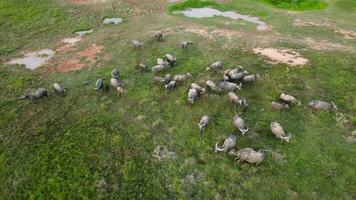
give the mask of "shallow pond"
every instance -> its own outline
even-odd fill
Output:
[[[103,24],[115,24],[116,25],[124,21],[123,20],[122,18],[106,18],[103,20]]]
[[[25,65],[25,67],[31,70],[33,70],[41,66],[51,59],[54,55],[56,53],[52,50],[48,49],[44,49],[42,50],[36,51],[25,54],[26,55],[22,58],[13,59],[5,64],[14,64]]]
[[[258,30],[266,30],[267,28],[267,24],[259,19],[258,17],[248,16],[250,15],[244,15],[237,13],[233,11],[222,11],[212,8],[191,8],[193,9],[189,9],[182,11],[175,11],[174,14],[178,14],[180,13],[186,16],[186,17],[201,18],[207,18],[217,16],[221,16],[236,20],[240,19],[248,22],[256,24]]]
[[[93,33],[93,29],[89,29],[91,30],[88,30],[78,31],[74,33],[78,35],[78,36],[82,36],[88,34]]]

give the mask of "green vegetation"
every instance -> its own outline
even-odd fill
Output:
[[[212,6],[213,7],[218,7],[220,4],[215,3],[215,1],[209,0],[187,0],[180,3],[174,4],[168,7],[170,11],[179,10],[183,10],[189,8],[196,8]]]
[[[5,56],[27,47],[32,47],[38,45],[38,39],[42,38],[42,39],[47,41],[47,43],[51,43],[50,41],[55,39],[59,34],[70,33],[77,29],[86,28],[90,26],[88,17],[83,17],[71,18],[69,12],[63,9],[61,9],[59,5],[54,5],[54,2],[46,0],[28,0],[24,1],[20,0],[4,0],[0,2],[0,25],[1,29],[0,34],[0,56]]]
[[[262,0],[262,1],[273,5],[279,8],[283,8],[284,9],[301,11],[304,10],[318,10],[326,8],[327,5],[324,0]],[[215,1],[207,0],[187,0],[180,3],[174,4],[169,7],[170,12],[171,11],[176,10],[183,10],[189,8],[194,8],[207,7],[209,6],[217,8],[223,8],[228,9],[231,7],[219,4],[218,5]],[[342,1],[337,2],[342,5],[349,4]],[[349,2],[350,5],[354,4],[354,2]]]
[[[264,1],[276,6],[276,7],[281,8],[292,10],[302,11],[303,10],[318,10],[326,8],[327,5],[324,0],[262,0]]]
[[[355,78],[356,54],[352,51],[330,51],[314,50],[299,41],[305,37],[326,39],[336,43],[344,39],[330,30],[295,27],[291,26],[294,18],[275,8],[256,1],[233,1],[223,6],[239,12],[259,15],[281,35],[293,35],[295,41],[283,40],[283,44],[271,42],[274,32],[257,33],[253,25],[238,21],[225,25],[226,19],[219,18],[194,20],[180,16],[167,16],[160,8],[142,17],[135,15],[135,6],[110,2],[108,6],[96,5],[67,5],[65,1],[29,0],[1,0],[0,5],[0,40],[1,44],[0,83],[0,199],[356,199],[356,145],[346,141],[344,137],[351,136],[356,127]],[[96,64],[76,72],[48,73],[46,66],[30,72],[21,66],[10,66],[2,63],[26,51],[54,47],[63,38],[71,35],[75,30],[94,27],[94,34],[86,35],[75,51],[80,51],[94,43],[105,47]],[[226,68],[241,64],[251,73],[260,73],[261,79],[243,89],[239,94],[247,98],[250,106],[247,112],[230,105],[224,95],[203,95],[193,107],[186,103],[187,85],[193,81],[202,85],[208,77],[219,81],[221,73],[206,72],[205,68],[211,63],[218,60],[224,61]],[[209,26],[214,30],[237,31],[245,36],[267,35],[270,40],[262,41],[266,46],[293,48],[312,62],[306,67],[293,68],[282,64],[270,65],[248,48],[256,45],[254,37],[234,37],[229,40],[222,36],[212,39],[181,30],[185,26],[199,28]],[[174,75],[189,72],[194,76],[174,91],[168,92],[152,82],[152,72],[140,72],[136,66],[140,61],[152,67],[158,58],[170,53],[178,58],[178,65],[165,71]],[[259,166],[237,163],[230,156],[213,152],[215,143],[234,132],[238,137],[237,148],[270,149],[282,155],[282,159],[269,154]],[[126,96],[120,97],[112,90],[107,93],[97,92],[93,90],[96,79],[103,78],[108,83],[112,67],[119,67],[127,90]],[[339,20],[344,29],[356,31],[353,26],[354,11],[347,8],[342,16],[332,8],[326,15],[318,12],[297,16],[296,18]],[[282,91],[295,95],[304,105],[275,113],[270,110],[270,102],[276,100]],[[303,106],[311,99],[334,100],[340,109],[336,112],[314,112]],[[282,143],[270,133],[269,124],[274,120],[279,122],[292,134],[291,143]],[[35,90],[40,87],[48,87],[49,98],[34,102],[16,100],[25,91]],[[234,130],[231,121],[233,116],[241,112],[251,131],[243,137]],[[159,161],[151,155],[157,145],[170,147],[176,154],[176,158]],[[117,26],[100,24],[102,17],[106,15],[124,17],[127,21]],[[211,119],[208,129],[201,135],[196,124],[203,114],[208,114]],[[60,82],[68,89],[65,97],[56,96],[51,88],[53,82]],[[163,42],[152,40],[150,31],[166,30]],[[186,52],[178,48],[178,43],[187,39],[195,43]],[[130,41],[134,39],[144,41],[144,48],[140,51],[131,47]],[[144,11],[155,9],[152,2],[139,8]],[[68,55],[57,54],[56,60],[66,60]],[[181,4],[174,4],[170,9],[185,9]],[[188,1],[193,8],[197,1]],[[349,40],[350,45],[355,45],[355,40]]]
[[[335,4],[337,6],[345,10],[350,11],[354,11],[356,8],[356,1],[352,0],[337,0]]]

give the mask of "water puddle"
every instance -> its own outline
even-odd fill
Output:
[[[191,8],[193,9],[189,9],[182,11],[176,11],[172,13],[176,14],[180,14],[179,13],[184,15],[187,17],[199,18],[199,19],[203,18],[207,18],[217,16],[221,16],[236,20],[243,20],[257,25],[257,30],[265,30],[267,29],[267,25],[264,21],[260,21],[258,17],[254,17],[252,16],[239,14],[233,11],[228,11],[224,12],[213,8]]]
[[[26,55],[22,58],[13,59],[5,64],[14,64],[25,65],[25,67],[31,70],[33,70],[41,66],[51,59],[54,55],[56,53],[52,50],[48,49],[44,49],[42,50],[36,51],[25,54]]]
[[[123,20],[122,18],[106,18],[103,20],[103,24],[115,24],[116,25],[124,21]]]
[[[81,37],[82,36],[86,35],[87,34],[93,33],[93,29],[89,29],[91,30],[85,30],[76,32],[74,33]]]

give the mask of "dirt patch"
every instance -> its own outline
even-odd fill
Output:
[[[272,64],[282,63],[287,64],[291,66],[299,66],[306,65],[309,61],[301,56],[299,53],[289,49],[284,49],[264,48],[254,48],[253,51],[254,53],[263,55],[264,56],[268,58]]]
[[[352,143],[356,143],[356,137],[354,136],[348,136],[346,137],[345,137],[347,142]]]
[[[67,2],[75,4],[89,4],[100,3],[104,3],[108,1],[109,0],[67,0]]]
[[[275,42],[283,40],[283,41],[296,42],[299,44],[302,44],[314,50],[332,51],[336,50],[341,51],[354,51],[354,48],[351,46],[345,46],[341,44],[337,43],[333,43],[329,41],[325,40],[317,40],[310,38],[305,38],[299,39],[286,36],[276,32],[271,34],[252,34],[247,32],[228,29],[214,29],[204,26],[196,26],[192,25],[187,27],[182,26],[178,27],[178,30],[182,30],[186,32],[197,34],[207,39],[212,39],[222,37],[224,37],[230,40],[237,38],[245,39],[248,41],[252,41],[253,45],[251,46],[267,46]],[[228,46],[232,43],[222,43]]]
[[[74,46],[72,45],[74,45],[78,42],[82,41],[82,38],[80,37],[70,37],[62,39],[62,42],[66,44]]]
[[[142,6],[151,4],[164,4],[169,3],[169,0],[122,0],[122,2],[128,3],[134,5]],[[182,0],[178,0],[180,1]],[[151,6],[153,5],[149,5]]]
[[[338,29],[333,32],[342,34],[345,39],[352,39],[356,38],[356,32],[346,30],[340,29]]]
[[[334,25],[333,25],[326,23],[319,23],[303,21],[299,19],[295,19],[293,23],[293,26],[300,27],[309,27],[313,26],[318,27],[325,27],[331,29],[333,29],[335,33],[338,33],[342,35],[346,39],[352,39],[356,38],[356,32],[348,30],[345,30]]]
[[[332,43],[326,40],[315,40],[311,38],[305,38],[305,44],[311,48],[315,50],[351,50],[350,47],[347,47],[340,44]]]
[[[58,65],[56,66],[56,70],[60,72],[65,72],[79,70],[83,68],[84,66],[85,65],[79,62],[81,61],[74,59],[72,60],[70,60],[62,62]]]
[[[309,22],[298,19],[295,19],[293,23],[293,26],[302,27],[306,27],[315,26],[320,27],[327,26],[331,26],[328,24],[322,24],[313,22]]]
[[[349,136],[344,136],[347,142],[352,143],[356,143],[356,129],[354,129],[350,134]]]
[[[55,51],[62,54],[72,49],[74,47],[71,45],[63,45],[59,47],[55,50]]]
[[[335,119],[338,127],[339,127],[343,129],[349,129],[347,128],[351,127],[351,122],[350,118],[347,114],[339,112],[335,114],[337,115],[336,116]]]
[[[63,38],[61,41],[61,46],[56,49],[57,52],[63,53],[71,49],[75,46],[78,42],[82,41],[82,37],[78,36],[79,37],[73,37]]]
[[[91,46],[86,49],[82,51],[77,53],[76,55],[76,59],[80,58],[84,58],[89,61],[92,62],[96,61],[97,57],[98,54],[102,52],[103,46],[99,46],[95,44],[92,44]]]
[[[75,71],[78,70],[82,69],[86,66],[94,64],[96,61],[98,56],[102,51],[104,47],[100,45],[92,44],[91,46],[82,51],[72,54],[72,56],[68,59],[64,61],[57,62],[57,64],[52,64],[48,66],[54,66],[54,68],[51,68],[50,71],[61,72]],[[87,63],[85,63],[81,62],[83,61]]]
[[[235,37],[242,37],[241,33],[240,32],[226,29],[210,29],[207,27],[187,27],[183,29],[186,32],[194,33],[202,36],[206,38],[211,39],[215,37],[226,37],[229,39],[231,39]]]

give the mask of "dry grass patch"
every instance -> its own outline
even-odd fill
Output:
[[[74,4],[91,4],[100,3],[104,3],[108,1],[109,0],[67,0],[67,2]]]
[[[294,51],[294,50],[289,49],[285,49],[265,48],[254,48],[253,51],[254,53],[263,55],[263,56],[268,58],[270,63],[274,64],[281,63],[287,64],[291,66],[300,66],[305,65],[309,63],[308,59],[302,57],[299,53]]]
[[[334,25],[333,25],[326,23],[317,23],[308,21],[304,21],[299,19],[295,19],[293,23],[293,26],[298,27],[313,27],[311,26],[320,27],[325,27],[331,29],[333,29],[335,33],[338,33],[342,35],[344,39],[352,39],[356,38],[356,32],[348,30],[345,30]]]
[[[305,40],[305,44],[312,49],[317,50],[351,50],[351,47],[347,47],[340,44],[334,43],[332,43],[326,40],[315,40],[311,38],[306,38]]]

